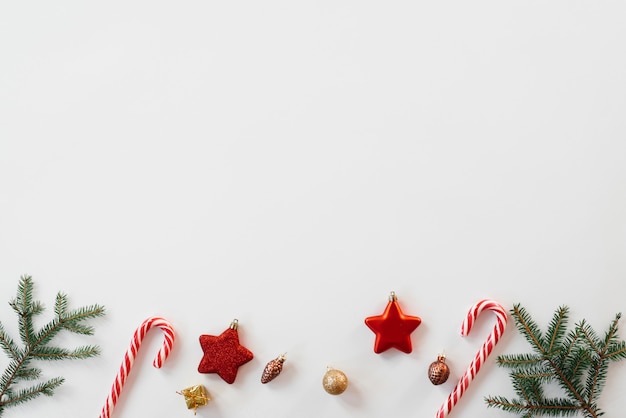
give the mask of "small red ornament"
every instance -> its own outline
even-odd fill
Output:
[[[406,353],[411,353],[412,347],[410,335],[421,323],[421,318],[403,314],[398,304],[395,292],[390,292],[389,301],[382,315],[369,317],[365,319],[365,323],[376,335],[374,350],[375,353],[381,353],[393,347]]]
[[[235,380],[239,367],[253,359],[253,353],[239,343],[238,332],[238,321],[235,319],[227,330],[218,336],[208,335],[201,335],[199,339],[204,354],[198,367],[198,372],[203,373],[216,373],[227,383],[232,384]]]

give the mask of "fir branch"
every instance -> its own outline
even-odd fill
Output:
[[[512,400],[502,396],[492,396],[485,399],[489,407],[494,407],[526,417],[542,415],[549,416],[572,416],[580,414],[588,418],[596,418],[604,415],[597,403],[600,393],[606,384],[609,362],[626,359],[626,342],[618,340],[618,324],[621,314],[617,314],[603,338],[599,338],[594,329],[584,320],[575,325],[575,329],[567,333],[568,308],[564,306],[558,308],[553,317],[544,336],[528,312],[518,304],[510,311],[516,322],[517,328],[531,345],[533,353],[501,355],[498,359],[498,364],[511,370],[510,375],[515,393],[520,397]],[[566,397],[562,398],[546,398],[541,385],[555,383],[561,387]]]
[[[523,414],[522,417],[532,417],[537,415],[556,416],[575,416],[578,412],[578,406],[567,399],[553,399],[547,400],[541,404],[537,404],[529,403],[519,399],[510,400],[504,397],[496,396],[489,399],[488,407],[496,407],[508,412],[519,414]]]
[[[575,393],[580,393],[583,391],[582,380],[586,371],[591,367],[591,358],[585,347],[577,347],[566,360],[564,363],[554,362],[554,367],[562,371],[564,380],[569,382]],[[565,389],[568,390],[569,386]]]
[[[534,382],[546,382],[551,381],[554,377],[554,373],[546,368],[540,368],[530,371],[518,372],[514,372],[510,375],[516,379],[526,379],[530,380]]]
[[[592,351],[601,352],[600,341],[596,333],[591,326],[587,324],[585,320],[582,320],[577,326],[580,330],[583,336],[586,340],[588,345],[590,346]]]
[[[594,402],[596,395],[600,393],[604,387],[606,381],[608,369],[608,362],[598,359],[593,361],[590,369],[590,373],[588,373],[585,387],[582,394],[588,404],[592,404]]]
[[[555,313],[551,322],[548,327],[547,334],[549,337],[548,344],[546,348],[547,353],[552,354],[560,345],[566,332],[566,326],[568,318],[569,309],[565,306],[561,306]]]
[[[536,375],[522,374],[521,373],[512,375],[513,385],[515,392],[528,403],[536,402],[543,397],[543,391],[540,383],[540,379],[536,379]]]
[[[0,345],[6,354],[10,357],[14,357],[18,356],[19,348],[15,343],[11,337],[7,334],[4,327],[0,321]]]
[[[100,349],[96,346],[84,346],[71,350],[59,347],[43,346],[32,351],[31,355],[35,358],[39,359],[52,360],[78,359],[94,357],[100,354]]]
[[[538,326],[526,311],[520,304],[516,304],[511,312],[516,320],[516,325],[518,329],[527,340],[541,355],[545,355],[545,348],[544,350],[545,343],[544,339],[540,331]]]
[[[559,356],[557,357],[560,362],[564,362],[569,358],[571,358],[572,353],[579,345],[578,340],[579,342],[580,334],[578,328],[576,328],[569,332],[565,338],[562,344],[563,348]]]
[[[30,368],[24,368],[22,367],[16,374],[16,378],[14,379],[16,382],[19,378],[19,380],[30,381],[38,379],[41,375],[42,373],[41,369],[35,368],[34,367]]]
[[[52,396],[55,389],[64,383],[64,379],[60,377],[57,377],[44,382],[39,383],[29,388],[19,390],[15,394],[5,401],[2,401],[2,408],[13,406],[20,404],[37,397],[40,395]],[[0,415],[2,411],[0,408]]]
[[[68,299],[66,294],[60,292],[58,293],[57,293],[55,301],[54,312],[57,317],[61,317],[66,312],[68,303]]]
[[[605,357],[610,360],[617,360],[626,359],[626,342],[617,342],[611,343],[608,347]]]
[[[93,327],[83,322],[104,315],[104,307],[97,305],[91,305],[68,311],[68,297],[63,293],[58,293],[55,300],[54,311],[54,318],[37,330],[33,322],[33,317],[44,312],[44,305],[40,302],[33,299],[33,282],[31,276],[21,276],[16,296],[9,303],[18,316],[19,336],[24,347],[20,347],[8,334],[0,322],[0,345],[10,361],[0,379],[0,416],[7,407],[13,406],[35,398],[40,395],[51,396],[56,388],[62,384],[65,379],[58,377],[34,384],[28,387],[15,387],[21,382],[38,380],[41,376],[41,370],[30,365],[32,360],[53,360],[84,359],[98,355],[100,351],[97,346],[82,346],[72,349],[48,345],[62,330],[84,335],[92,335],[94,331]]]
[[[618,323],[621,318],[621,313],[618,313],[612,323],[611,328],[607,332],[605,338],[605,343],[606,349],[604,353],[606,359],[613,360],[617,360],[626,359],[626,341],[619,341],[617,337],[618,327]]]
[[[543,363],[544,359],[543,355],[530,354],[526,354],[518,355],[502,355],[498,357],[496,361],[500,366],[514,369],[518,369],[533,368]]]

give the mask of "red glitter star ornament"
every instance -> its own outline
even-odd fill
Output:
[[[203,373],[216,373],[225,381],[230,384],[235,381],[239,367],[253,359],[252,352],[240,344],[237,330],[239,322],[235,319],[227,330],[218,336],[208,335],[200,335],[199,340],[204,354],[198,367],[198,372]]]
[[[385,310],[382,315],[369,317],[365,318],[365,323],[376,335],[374,350],[375,353],[381,353],[391,348],[395,348],[406,353],[412,353],[412,347],[410,335],[421,323],[421,318],[403,314],[398,304],[395,292],[391,292],[388,303]]]

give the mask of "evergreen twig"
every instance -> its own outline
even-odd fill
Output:
[[[621,314],[617,314],[603,337],[599,337],[593,328],[584,320],[575,325],[574,329],[568,332],[569,309],[564,306],[557,308],[544,336],[530,314],[518,303],[511,311],[518,329],[533,348],[533,353],[506,355],[499,356],[497,361],[500,366],[510,369],[510,374],[514,390],[519,398],[511,399],[501,396],[486,397],[487,405],[528,418],[539,416],[574,416],[580,414],[587,418],[596,418],[604,415],[598,405],[598,399],[606,381],[609,362],[626,359],[626,342],[618,340],[618,324]],[[543,384],[555,383],[563,390],[564,398],[547,398],[543,391]]]
[[[21,276],[16,295],[9,303],[18,316],[19,335],[21,345],[15,342],[7,333],[0,321],[0,347],[9,358],[9,362],[0,378],[0,417],[6,408],[20,404],[42,395],[52,396],[54,390],[65,381],[61,376],[30,384],[24,383],[38,380],[43,372],[30,364],[34,360],[53,360],[82,359],[96,356],[100,352],[99,347],[90,345],[69,349],[50,345],[51,341],[63,330],[84,335],[93,335],[94,328],[83,323],[90,319],[104,315],[105,309],[99,305],[91,305],[72,310],[68,309],[67,295],[59,292],[56,296],[53,319],[37,330],[32,319],[44,312],[44,304],[33,299],[33,279],[29,276]]]

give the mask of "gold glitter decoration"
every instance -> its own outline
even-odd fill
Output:
[[[211,399],[206,392],[205,388],[201,385],[195,385],[184,389],[177,393],[184,396],[186,403],[188,409],[194,409],[194,415],[196,415],[197,409],[198,407],[206,405]]]
[[[323,386],[325,391],[330,394],[334,395],[338,395],[342,393],[347,389],[348,385],[348,380],[346,375],[341,371],[330,367],[323,377]]]

